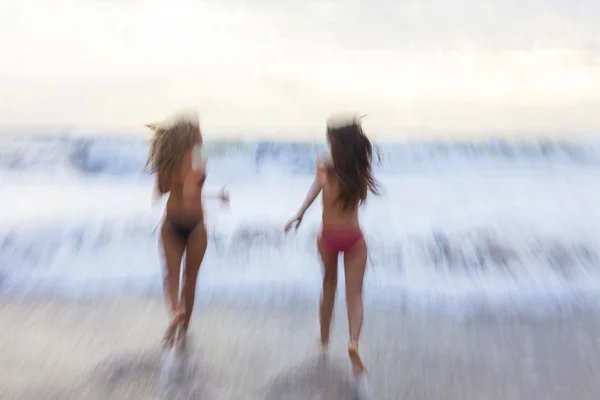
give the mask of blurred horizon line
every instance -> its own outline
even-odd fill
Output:
[[[367,135],[373,140],[381,142],[432,140],[470,141],[479,142],[498,140],[576,140],[599,139],[598,132],[594,130],[574,129],[570,130],[560,129],[487,129],[437,129],[420,127],[395,129],[393,133],[385,133],[371,129],[367,131]],[[142,126],[134,128],[129,127],[119,128],[86,127],[78,126],[51,126],[47,125],[33,126],[0,126],[0,137],[12,137],[16,136],[35,137],[107,138],[114,139],[142,139],[150,137],[151,132]],[[254,128],[244,130],[236,129],[207,130],[203,134],[207,140],[216,141],[236,141],[271,140],[285,142],[309,142],[322,141],[325,136],[323,128],[322,137],[316,130],[299,130],[295,133],[288,130],[278,132],[274,129],[267,129],[261,130]]]

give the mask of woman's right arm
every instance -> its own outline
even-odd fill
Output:
[[[284,228],[284,232],[288,232],[296,222],[296,230],[301,222],[304,214],[314,201],[319,194],[322,189],[318,179],[316,177],[309,189],[307,194],[300,208],[296,214],[286,224]]]
[[[321,182],[320,184],[319,179],[315,178],[309,189],[301,206],[296,215],[297,218],[301,219],[305,213],[315,200],[318,196],[322,189]]]
[[[286,224],[284,230],[286,233],[290,230],[294,223],[297,223],[296,228],[299,226],[305,213],[308,209],[313,203],[318,196],[322,189],[326,183],[326,167],[321,160],[317,160],[317,170],[315,178],[310,187],[301,206],[298,211]]]

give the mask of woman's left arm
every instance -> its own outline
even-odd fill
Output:
[[[204,197],[207,198],[215,198],[220,200],[223,202],[228,203],[230,199],[229,194],[225,189],[225,185],[220,191],[219,193],[215,194],[208,194],[210,195],[205,194]]]

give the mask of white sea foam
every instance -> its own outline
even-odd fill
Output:
[[[469,152],[460,146],[421,145],[422,158],[416,156],[417,145],[382,147],[387,156],[378,174],[384,186],[384,197],[371,197],[360,215],[370,248],[370,266],[365,287],[370,299],[398,299],[414,304],[458,304],[476,299],[486,302],[506,300],[516,303],[544,300],[568,302],[600,292],[600,210],[597,205],[600,170],[593,148],[572,145],[536,152],[534,146],[505,150],[503,157],[484,147]],[[155,229],[163,212],[161,206],[152,206],[152,180],[141,173],[145,155],[145,142],[78,141],[26,139],[4,139],[4,152],[0,154],[0,273],[1,289],[15,293],[49,293],[97,295],[125,290],[159,293],[161,269]],[[207,191],[216,190],[226,182],[232,198],[229,208],[207,199],[207,209],[210,243],[200,277],[199,288],[204,293],[251,293],[261,296],[292,290],[318,293],[321,272],[314,243],[319,225],[319,204],[312,207],[298,231],[285,237],[281,228],[303,200],[320,147],[276,144],[206,144],[209,157]],[[408,154],[413,160],[400,159]]]

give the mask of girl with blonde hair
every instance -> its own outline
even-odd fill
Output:
[[[203,150],[203,141],[197,114],[181,112],[161,122],[146,125],[153,133],[146,169],[156,175],[156,188],[158,196],[169,195],[164,220],[161,226],[160,235],[165,265],[164,274],[164,294],[170,321],[163,338],[163,344],[167,349],[177,344],[185,345],[186,335],[194,305],[197,276],[207,248],[207,231],[204,222],[204,214],[202,196],[203,187],[206,177],[206,160]],[[225,202],[230,201],[228,196],[223,189],[216,197]],[[185,252],[185,267],[180,291],[180,278],[181,264]]]

